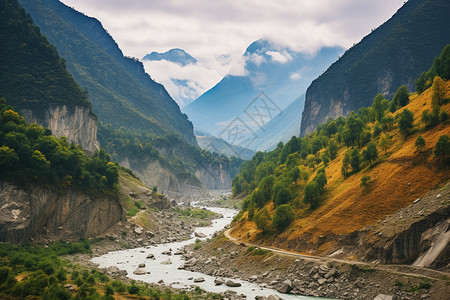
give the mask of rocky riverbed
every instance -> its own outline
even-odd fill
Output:
[[[401,271],[389,268],[383,269],[367,264],[358,264],[303,258],[287,255],[275,254],[266,250],[236,244],[228,240],[221,234],[212,241],[202,243],[196,246],[190,245],[185,248],[186,253],[184,256],[186,260],[185,269],[200,272],[220,278],[225,277],[242,279],[257,283],[261,286],[273,288],[282,293],[300,295],[344,299],[448,299],[448,278],[436,276],[432,278],[422,277],[423,274],[409,274],[406,266]]]

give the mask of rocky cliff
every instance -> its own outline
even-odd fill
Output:
[[[300,132],[302,136],[309,134],[320,124],[326,122],[330,118],[348,115],[352,110],[356,111],[360,108],[370,106],[375,96],[379,93],[390,99],[401,85],[406,85],[410,91],[415,91],[414,82],[422,72],[427,71],[435,58],[450,41],[450,7],[447,0],[410,0],[388,21],[372,32],[351,48],[310,85],[306,93],[305,107],[302,116]]]
[[[40,114],[28,109],[22,109],[20,112],[28,123],[36,123],[44,127],[51,129],[53,134],[58,137],[65,136],[67,140],[81,146],[86,151],[93,153],[100,149],[100,145],[97,139],[97,118],[91,111],[89,107],[85,106],[77,106],[72,109],[65,106],[52,107],[42,114]]]
[[[0,242],[7,242],[20,243],[32,240],[53,241],[61,239],[70,240],[93,237],[104,232],[123,218],[123,210],[117,199],[105,196],[95,198],[74,190],[69,189],[62,191],[57,191],[42,187],[30,187],[26,189],[4,182],[0,182]]]

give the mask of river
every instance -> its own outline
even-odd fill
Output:
[[[107,268],[111,266],[115,266],[128,272],[128,277],[137,280],[150,283],[157,283],[162,279],[165,285],[169,285],[175,288],[186,289],[192,289],[192,285],[197,286],[207,291],[217,293],[225,292],[227,290],[233,290],[240,294],[246,295],[248,299],[255,299],[255,296],[262,296],[277,295],[284,299],[320,299],[320,298],[292,295],[280,294],[275,290],[262,287],[255,283],[248,282],[243,280],[229,278],[235,282],[241,283],[241,287],[229,287],[225,285],[215,286],[214,281],[215,277],[201,273],[177,269],[184,264],[184,260],[181,255],[165,255],[161,253],[171,249],[173,253],[185,246],[194,243],[196,239],[193,233],[191,239],[185,241],[169,243],[111,252],[101,256],[93,258],[92,262],[98,264],[99,268]],[[209,210],[222,214],[223,217],[212,221],[212,225],[207,227],[200,227],[196,228],[195,232],[206,234],[206,237],[201,239],[210,238],[214,232],[221,230],[230,223],[237,212],[231,209],[208,207]],[[134,275],[133,272],[141,263],[145,263],[145,268],[142,268],[150,274],[143,275]],[[199,278],[202,277],[206,280],[204,282],[194,283],[193,279]],[[151,253],[155,256],[154,260],[145,258]]]

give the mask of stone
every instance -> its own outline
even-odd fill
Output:
[[[169,259],[164,261],[163,261],[159,264],[167,265],[172,264],[171,260]]]
[[[215,278],[214,283],[216,286],[224,284],[224,280],[221,278]]]
[[[70,284],[65,284],[64,287],[70,291],[75,291],[76,289],[74,285]]]
[[[249,276],[249,281],[254,281],[258,280],[258,275],[254,275],[250,277]]]
[[[292,288],[291,284],[287,283],[286,282],[285,280],[277,290],[279,292],[285,294],[289,294],[292,289]]]
[[[158,284],[164,284],[164,281],[162,279],[158,281]]]
[[[174,255],[182,255],[185,253],[181,250],[176,250],[178,251],[174,252]]]
[[[319,280],[318,278],[318,283],[319,285],[323,285],[326,281],[326,279],[320,278]]]
[[[201,238],[205,238],[207,236],[205,234],[196,232],[194,233],[195,237]]]
[[[145,263],[140,263],[138,266],[138,268],[145,268],[146,264],[145,266]]]
[[[139,268],[138,268],[132,272],[134,273],[132,274],[137,275],[144,275],[148,273],[143,269]]]
[[[143,228],[141,227],[135,227],[134,230],[135,233],[138,234],[142,234],[143,230]]]
[[[172,255],[172,252],[169,250],[165,250],[167,251],[163,251],[162,254],[165,255]]]
[[[233,280],[228,280],[224,283],[228,286],[231,287],[240,287],[241,285],[240,283],[232,281]]]
[[[194,283],[198,283],[203,282],[206,280],[202,277],[198,277],[200,278],[195,278],[194,281]]]
[[[146,258],[149,259],[155,259],[155,256],[151,253],[149,253]]]
[[[267,300],[282,300],[282,298],[278,297],[280,296],[274,295],[269,295],[267,298]]]

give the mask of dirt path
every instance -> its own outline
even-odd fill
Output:
[[[348,264],[364,265],[385,272],[398,275],[409,276],[419,278],[424,278],[446,282],[449,280],[442,277],[450,278],[450,273],[430,269],[407,265],[383,265],[370,263],[361,261],[338,259],[327,257],[312,256],[285,250],[279,248],[263,246],[241,241],[234,237],[230,233],[231,229],[229,229],[224,232],[225,237],[235,244],[244,244],[247,246],[252,246],[267,250],[277,254],[297,257],[309,261],[320,263],[334,262]],[[393,269],[394,268],[404,268],[406,267],[415,272],[404,272]]]

